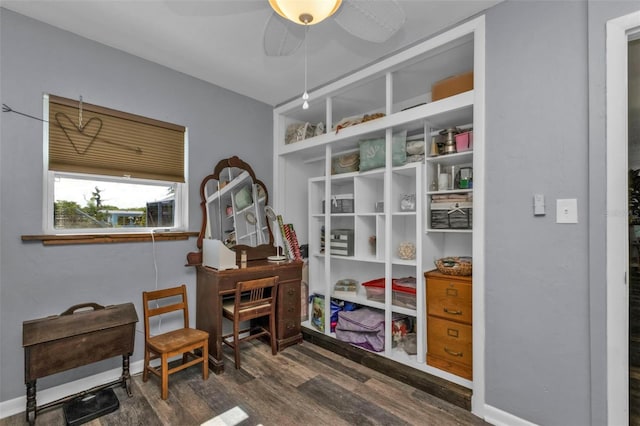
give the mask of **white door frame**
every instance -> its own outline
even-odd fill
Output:
[[[629,391],[628,328],[629,324],[628,285],[628,187],[628,50],[629,34],[640,31],[640,11],[608,21],[606,27],[606,140],[607,152],[606,169],[607,183],[606,206],[607,220],[606,242],[607,312],[606,316],[607,350],[607,419],[609,425],[629,424]]]

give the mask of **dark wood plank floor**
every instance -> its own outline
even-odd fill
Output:
[[[207,381],[202,380],[201,369],[193,367],[170,376],[169,400],[161,400],[158,380],[153,376],[144,384],[140,374],[133,377],[133,397],[128,398],[122,388],[115,388],[121,406],[118,410],[87,423],[88,426],[127,425],[198,425],[237,406],[249,416],[240,425],[421,425],[487,425],[487,423],[463,409],[308,342],[288,348],[272,357],[269,346],[260,341],[246,342],[242,350],[242,370],[235,370],[231,351],[225,347],[225,372],[220,375],[211,374]],[[37,425],[65,425],[62,408],[55,408],[38,414]],[[24,413],[0,420],[0,426],[26,425]]]

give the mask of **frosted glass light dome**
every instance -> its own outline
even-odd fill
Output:
[[[311,25],[316,24],[331,16],[337,11],[341,4],[342,0],[269,0],[269,3],[275,12],[287,19],[298,24],[305,25]]]

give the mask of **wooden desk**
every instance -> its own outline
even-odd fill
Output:
[[[196,328],[209,332],[209,367],[217,374],[224,372],[224,366],[222,358],[222,299],[224,295],[234,294],[236,282],[272,276],[279,276],[279,288],[277,301],[276,324],[276,337],[278,350],[302,341],[302,337],[300,320],[301,310],[300,288],[303,262],[299,261],[289,261],[277,263],[264,260],[248,261],[247,268],[226,270],[220,271],[197,264],[196,317]]]
[[[135,324],[138,320],[134,305],[129,303],[104,307],[94,303],[73,306],[60,315],[23,322],[23,343],[25,359],[25,382],[27,389],[26,420],[34,425],[37,412],[69,401],[79,396],[119,384],[126,388],[128,395],[131,396],[130,383],[129,358],[134,351]],[[121,377],[117,380],[41,406],[36,408],[36,379],[84,365],[120,355],[123,357],[123,368]],[[81,310],[90,307],[94,310]]]

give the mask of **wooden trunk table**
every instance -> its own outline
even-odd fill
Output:
[[[129,303],[104,307],[94,303],[73,306],[59,315],[23,322],[23,343],[25,358],[25,382],[27,390],[26,417],[29,424],[34,424],[37,412],[72,400],[77,397],[120,384],[127,392],[131,397],[130,382],[129,357],[133,354],[135,335],[135,324],[138,320],[134,305]],[[121,355],[123,359],[122,366],[122,374],[119,379],[44,405],[36,407],[36,379],[102,360]]]

